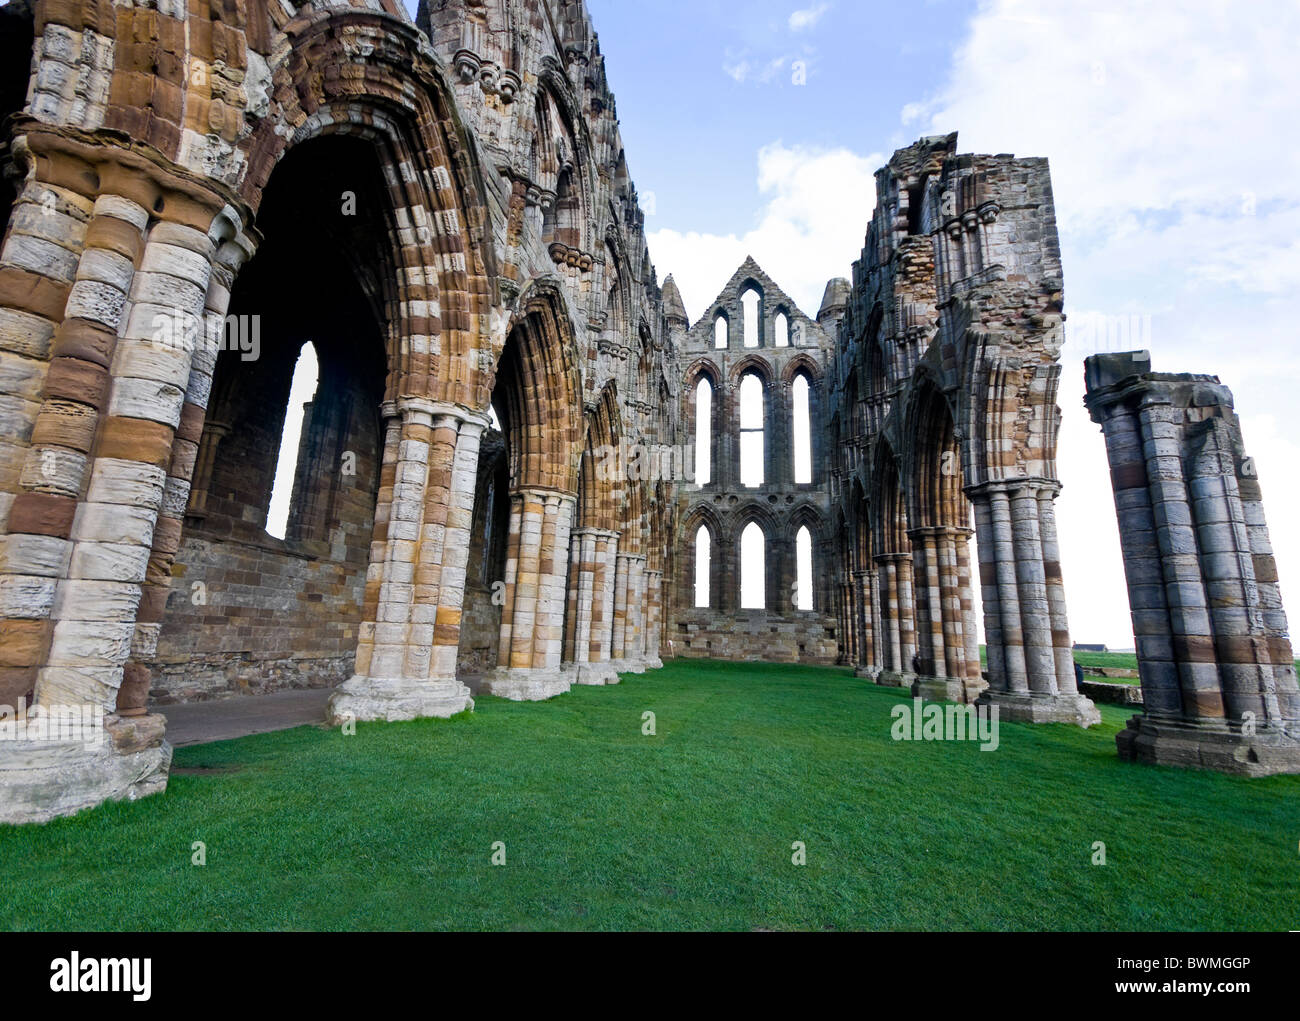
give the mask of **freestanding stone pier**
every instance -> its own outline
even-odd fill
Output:
[[[1213,769],[1250,776],[1300,772],[1300,694],[1255,465],[1245,453],[1230,390],[1212,375],[1152,373],[1147,351],[1095,355],[1086,360],[1086,406],[1104,433],[1111,470],[1145,708],[1116,739],[1124,760]]]

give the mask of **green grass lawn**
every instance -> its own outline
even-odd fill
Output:
[[[1106,652],[1105,653],[1080,651],[1075,650],[1073,654],[1074,661],[1082,667],[1123,669],[1134,670],[1138,668],[1136,653]]]
[[[310,727],[177,751],[175,765],[231,771],[174,776],[164,796],[110,805],[42,827],[0,828],[0,925],[7,929],[679,928],[1156,929],[1300,929],[1300,776],[1255,780],[1119,763],[1112,740],[1128,711],[1103,705],[1103,724],[1086,731],[1067,726],[1002,724],[998,750],[984,753],[975,743],[892,741],[890,711],[904,696],[834,669],[679,660],[613,688],[583,688],[543,704],[481,698],[475,713],[448,721],[361,725],[356,736]],[[191,865],[191,844],[206,842],[207,866]],[[657,715],[657,736],[642,736],[642,713]],[[1094,840],[1106,843],[1106,866],[1091,865]],[[807,865],[790,863],[794,841],[806,843]],[[490,864],[495,841],[505,843],[506,865]]]
[[[1138,670],[1136,653],[1109,652],[1101,653],[1075,651],[1073,655],[1075,662],[1082,667]],[[1124,678],[1094,678],[1100,680],[1108,680],[1114,683],[1126,683],[1137,684],[1141,682],[1136,678]],[[1300,672],[1300,660],[1295,660],[1296,669]]]

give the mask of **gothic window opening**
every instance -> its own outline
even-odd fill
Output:
[[[694,607],[699,608],[708,608],[710,604],[710,592],[711,540],[707,527],[701,525],[696,533],[695,550]]]
[[[762,381],[755,373],[746,373],[742,378],[739,390],[740,416],[740,481],[744,487],[760,487],[764,481],[763,459],[764,455],[764,398]]]
[[[781,311],[776,315],[774,331],[776,347],[788,347],[790,343],[789,336],[789,319],[785,312]]]
[[[747,348],[760,347],[760,293],[751,286],[742,293],[743,321],[743,346]]]
[[[765,609],[765,600],[766,564],[765,559],[765,538],[762,528],[755,522],[750,522],[743,531],[741,536],[740,593],[742,609]]]
[[[316,394],[319,378],[318,358],[313,344],[307,341],[301,349],[294,368],[267,517],[266,532],[275,538],[284,539],[287,533],[294,483],[297,473],[304,424],[309,416],[311,403]]]
[[[696,388],[696,442],[695,449],[696,481],[699,486],[707,485],[711,480],[712,409],[713,397],[712,386],[707,378],[700,378]]]
[[[729,343],[728,324],[726,317],[722,314],[718,314],[715,319],[714,330],[714,339],[715,349],[726,349]]]
[[[793,414],[793,427],[792,434],[794,483],[799,484],[807,484],[812,482],[812,465],[810,403],[810,388],[807,376],[801,373],[795,376],[792,388]]]
[[[796,537],[796,576],[795,609],[810,611],[814,609],[812,575],[812,540],[810,531],[805,525],[798,529]]]

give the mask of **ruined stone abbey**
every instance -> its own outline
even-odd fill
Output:
[[[1063,282],[1047,160],[959,154],[955,135],[921,138],[882,167],[861,255],[809,316],[750,258],[693,324],[672,279],[653,267],[602,56],[582,0],[423,0],[414,24],[398,0],[12,0],[0,23],[0,705],[7,724],[51,720],[38,739],[0,741],[0,821],[36,821],[166,787],[166,705],[292,687],[333,688],[331,720],[399,720],[466,712],[478,693],[535,701],[691,656],[854,665],[858,677],[931,698],[997,705],[1004,719],[1091,725],[1099,711],[1076,687],[1055,516]],[[1110,453],[1146,708],[1119,740],[1125,758],[1254,773],[1300,770],[1300,697],[1257,485],[1226,390],[1214,377],[1158,375],[1137,355],[1090,360],[1088,403]],[[267,530],[294,369],[310,344],[318,382],[304,414],[283,536]],[[69,709],[103,713],[102,744],[60,736],[52,720]],[[987,662],[982,665],[974,586],[980,585]]]

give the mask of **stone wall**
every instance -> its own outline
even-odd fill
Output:
[[[499,621],[491,685],[513,698],[549,697],[576,679],[579,650],[566,642],[571,531],[583,522],[582,464],[594,429],[632,446],[677,444],[679,368],[596,37],[582,3],[531,0],[494,6],[463,0],[423,6],[415,24],[396,0],[268,5],[248,1],[127,8],[75,2],[5,8],[6,42],[31,39],[30,84],[0,74],[0,102],[23,107],[4,122],[4,235],[0,264],[0,700],[102,707],[115,743],[98,758],[69,749],[0,749],[3,819],[40,819],[106,798],[146,794],[163,786],[168,758],[162,717],[149,712],[149,691],[162,700],[335,681],[352,669],[330,706],[333,718],[392,719],[463,712],[474,703],[458,674],[491,660],[493,616]],[[585,644],[588,679],[656,665],[675,508],[672,479],[622,478],[620,512],[602,539],[602,625],[612,640]],[[308,340],[321,355],[321,382],[300,446],[291,525],[283,543],[266,534],[266,501],[292,364]],[[490,506],[506,508],[502,565],[476,574],[469,549],[489,506],[476,487],[480,450],[496,409],[507,451],[505,481]],[[221,341],[231,316],[261,318],[261,350],[236,352]],[[66,797],[48,798],[70,754]]]
[[[838,559],[833,583],[846,660],[865,676],[911,686],[918,695],[998,703],[1004,718],[1092,723],[1100,716],[1076,689],[1055,521],[1058,360],[1062,337],[1063,287],[1050,176],[1044,159],[958,154],[954,135],[926,137],[897,152],[877,174],[877,203],[839,323],[837,355],[827,374],[827,447]],[[981,585],[988,656],[987,681],[980,665],[972,586]]]
[[[805,663],[831,665],[837,661],[836,622],[833,617],[811,612],[769,613],[765,611],[740,610],[725,614],[688,609],[678,612],[669,654],[675,657],[723,659],[732,661]]]
[[[837,656],[837,623],[832,617],[831,565],[836,557],[829,520],[829,485],[824,426],[825,368],[834,350],[833,332],[847,284],[832,282],[816,321],[806,315],[752,259],[747,257],[696,324],[690,327],[671,278],[665,282],[665,310],[670,331],[680,332],[682,431],[693,441],[705,428],[710,436],[710,472],[706,480],[695,462],[692,483],[678,487],[679,523],[674,539],[676,568],[671,655],[833,663]],[[758,380],[762,396],[762,484],[749,486],[741,480],[741,385],[748,375]],[[741,536],[752,522],[762,529],[764,612],[741,608]],[[794,385],[797,378],[808,386],[810,481],[796,482],[794,462]],[[813,610],[799,610],[796,604],[796,541],[802,528],[808,529],[812,547],[811,595]],[[708,609],[696,607],[696,537],[702,527],[710,539]],[[752,290],[759,296],[754,338],[745,335],[743,294]],[[712,396],[710,422],[697,421],[697,390],[706,383]],[[725,334],[725,346],[718,344],[720,320]]]

